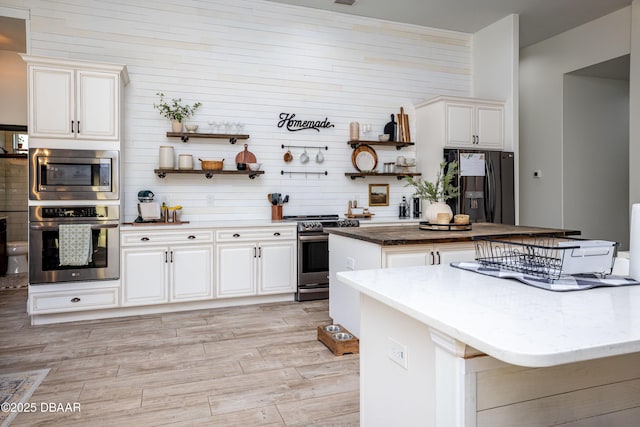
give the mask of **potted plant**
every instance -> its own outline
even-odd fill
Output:
[[[438,213],[449,213],[449,222],[453,216],[453,213],[446,201],[456,197],[461,193],[455,181],[455,177],[458,171],[458,165],[456,161],[450,162],[444,161],[440,163],[440,167],[434,182],[427,181],[420,178],[406,177],[407,184],[404,186],[413,186],[415,191],[413,196],[431,202],[425,211],[425,217],[429,223],[436,223]]]
[[[171,99],[170,103],[165,100],[165,94],[158,92],[157,95],[161,98],[158,104],[154,104],[154,108],[158,109],[162,116],[171,120],[173,132],[182,132],[182,121],[192,116],[195,112],[202,104],[197,102],[191,106],[181,104],[182,100],[181,98]]]

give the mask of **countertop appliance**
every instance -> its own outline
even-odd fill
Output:
[[[161,207],[159,203],[153,201],[155,196],[154,193],[149,190],[143,190],[138,192],[138,200],[139,202],[137,207],[139,216],[135,220],[135,222],[156,222],[161,220]]]
[[[359,221],[352,219],[340,219],[338,215],[300,215],[298,216],[284,216],[283,221],[297,221],[298,259],[298,278],[296,300],[301,301],[324,299],[329,298],[329,263],[328,234],[325,228],[338,227],[359,227]]]
[[[29,153],[29,200],[117,200],[119,196],[119,152],[115,150],[101,150],[30,148]]]
[[[455,214],[468,214],[471,222],[487,222],[507,224],[515,224],[514,160],[514,153],[505,151],[490,151],[459,149],[444,149],[444,158],[447,162],[458,161],[459,170],[457,178],[460,189],[460,196],[447,201]]]
[[[119,218],[119,205],[107,205],[103,206],[29,206],[29,284],[54,283],[76,281],[111,280],[119,278],[120,255]],[[61,265],[60,242],[60,228],[62,224],[73,225],[83,225],[90,229],[90,260],[80,265]]]

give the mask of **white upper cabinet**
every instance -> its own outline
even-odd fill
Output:
[[[129,80],[124,66],[106,64],[79,62],[23,55],[23,59],[28,63],[29,87],[29,135],[34,138],[76,139],[114,141],[120,141],[121,89]]]
[[[502,149],[504,145],[504,105],[500,104],[470,100],[466,102],[452,101],[444,101],[446,128],[444,146],[449,147],[469,147],[481,149]]]
[[[495,149],[499,150],[504,148],[504,103],[500,101],[483,100],[471,98],[451,97],[439,96],[416,106],[416,116],[418,131],[418,137],[423,139],[417,141],[422,145],[426,144],[439,149],[446,147],[462,148]]]
[[[416,166],[426,180],[434,180],[443,157],[443,148],[462,148],[484,150],[503,150],[505,145],[504,134],[505,136],[504,102],[471,98],[444,96],[439,96],[415,106],[416,124]]]

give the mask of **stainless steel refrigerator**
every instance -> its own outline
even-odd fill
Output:
[[[514,168],[514,152],[458,149],[444,149],[444,158],[447,162],[458,161],[459,172],[456,178],[461,190],[458,198],[449,200],[448,203],[455,214],[469,214],[471,222],[487,222],[509,224],[515,224]]]

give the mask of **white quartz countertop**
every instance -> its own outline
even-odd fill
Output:
[[[433,266],[337,272],[338,280],[375,299],[405,314],[495,358],[511,364],[532,367],[550,366],[640,351],[640,286],[628,286],[613,288],[596,288],[582,291],[554,292],[531,287],[514,280],[494,278],[444,265]]]

